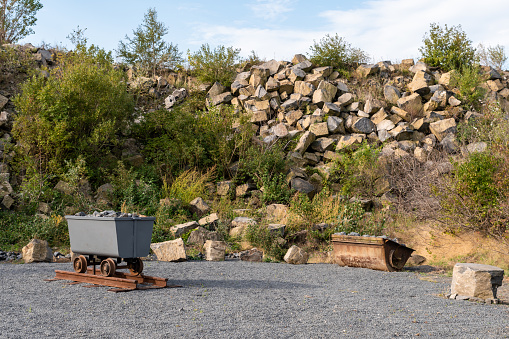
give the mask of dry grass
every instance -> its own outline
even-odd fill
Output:
[[[173,198],[180,199],[185,204],[189,204],[194,199],[198,197],[203,197],[207,195],[206,186],[207,182],[211,181],[215,174],[215,166],[202,173],[195,169],[190,169],[185,171],[175,179],[173,181],[170,186],[169,181],[166,177],[163,183],[163,198]]]

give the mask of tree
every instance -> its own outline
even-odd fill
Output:
[[[433,22],[430,26],[430,31],[425,36],[423,40],[424,44],[419,50],[424,58],[425,62],[429,65],[435,67],[441,67],[445,72],[453,69],[460,70],[466,66],[471,66],[475,60],[475,48],[472,47],[472,41],[468,39],[466,33],[461,29],[461,25],[448,27],[446,24],[443,28]]]
[[[30,34],[35,33],[31,28],[37,20],[35,16],[36,12],[43,7],[39,0],[0,0],[0,43],[14,43]]]
[[[208,44],[203,44],[200,48],[200,50],[192,54],[188,50],[188,55],[189,65],[196,74],[199,80],[206,83],[212,83],[217,81],[221,83],[225,86],[229,86],[235,77],[236,73],[235,66],[240,61],[239,54],[241,50],[231,47],[219,46],[212,50]]]
[[[168,32],[168,28],[161,22],[157,22],[157,11],[150,7],[144,17],[144,22],[135,30],[133,30],[133,38],[126,36],[126,42],[120,41],[117,53],[120,58],[125,62],[131,65],[139,67],[142,72],[151,72],[153,76],[159,68],[175,68],[182,60],[182,53],[178,51],[178,47],[163,40],[163,38]]]
[[[489,46],[486,49],[483,44],[479,44],[477,48],[476,54],[479,59],[480,63],[487,66],[491,66],[501,71],[503,66],[507,60],[507,56],[505,54],[505,47],[498,44],[495,47]]]
[[[311,53],[309,53],[311,62],[318,65],[327,66],[332,66],[338,69],[344,69],[353,64],[365,62],[369,60],[368,55],[362,50],[358,48],[353,48],[350,43],[346,42],[344,38],[339,36],[337,33],[333,36],[327,35],[318,42],[314,41],[314,45],[310,47]]]

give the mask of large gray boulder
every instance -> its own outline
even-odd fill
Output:
[[[207,240],[211,240],[218,241],[220,240],[220,237],[218,233],[209,231],[202,227],[198,227],[190,233],[189,238],[188,236],[187,243],[189,244],[193,244],[201,246],[203,246]]]
[[[369,75],[373,75],[378,73],[379,71],[380,70],[378,65],[374,65],[372,64],[370,65],[360,65],[356,70],[356,74],[360,77],[368,77]]]
[[[386,85],[384,88],[384,97],[387,101],[388,102],[394,105],[397,103],[397,99],[398,101],[401,97],[401,93],[398,88],[395,87],[390,85]]]
[[[502,284],[504,276],[504,270],[494,266],[472,263],[457,263],[454,267],[451,288],[451,294],[455,295],[485,299],[492,299],[497,298],[497,290]]]
[[[252,225],[257,225],[257,223],[254,219],[246,217],[237,217],[231,221],[232,228],[229,233],[231,237],[243,237],[247,228]]]
[[[210,208],[206,202],[200,197],[197,197],[189,203],[191,212],[197,214],[195,215],[201,216],[208,212]]]
[[[297,145],[293,151],[303,155],[304,153],[311,144],[316,138],[315,134],[309,131],[306,131],[301,137]]]
[[[51,249],[48,245],[47,241],[38,239],[32,239],[27,245],[22,248],[22,256],[25,263],[38,262],[51,262],[53,258],[53,253]]]
[[[315,192],[316,192],[316,187],[308,181],[301,178],[293,178],[290,183],[291,184],[291,188],[296,191],[307,195],[311,198],[313,197]]]
[[[352,122],[351,129],[354,133],[358,133],[369,134],[376,131],[376,127],[375,125],[370,119],[366,118],[361,118],[355,117]]]
[[[288,263],[289,264],[306,264],[308,260],[309,256],[306,252],[294,244],[293,246],[291,246],[287,252],[284,257],[284,261]]]
[[[335,116],[331,116],[329,115],[327,119],[327,125],[328,129],[331,134],[337,134],[337,133],[341,134],[345,134],[344,120],[342,118]]]
[[[412,112],[416,114],[420,112],[421,111],[423,106],[422,102],[422,98],[418,93],[414,93],[410,95],[399,99],[398,99],[397,103],[398,107],[408,112]]]
[[[8,102],[9,100],[8,98],[0,94],[0,110],[2,110]]]
[[[438,140],[438,141],[442,141],[443,138],[450,133],[456,133],[457,131],[457,125],[454,118],[450,118],[448,119],[441,120],[431,123],[429,126],[431,132],[435,135]]]
[[[0,198],[2,198],[12,193],[13,191],[12,187],[9,182],[9,173],[0,173]]]
[[[188,95],[187,91],[185,88],[181,88],[176,90],[170,95],[165,99],[165,108],[168,109],[172,108],[174,105],[184,100]]]
[[[310,83],[303,81],[296,81],[294,85],[294,93],[298,93],[304,96],[311,96],[315,90],[315,87]]]
[[[156,243],[151,243],[150,247],[156,256],[158,260],[163,261],[173,262],[186,261],[187,259],[184,242],[183,243],[182,237],[174,240],[164,242]]]
[[[184,234],[200,226],[197,221],[193,221],[182,224],[176,225],[171,227],[170,230],[174,235],[175,237],[179,237]]]
[[[202,226],[213,224],[219,221],[219,217],[217,213],[213,213],[211,214],[206,216],[200,219],[199,219],[198,223]]]
[[[263,260],[263,253],[262,251],[257,249],[258,248],[254,248],[249,250],[241,252],[240,257],[241,261],[258,262],[262,262]]]
[[[205,259],[205,260],[210,261],[224,261],[225,256],[226,244],[224,241],[221,241],[207,240],[204,245]]]

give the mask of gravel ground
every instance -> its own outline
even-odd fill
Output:
[[[473,302],[445,299],[439,296],[448,292],[451,279],[443,276],[410,272],[392,273],[324,264],[304,265],[292,265],[271,263],[251,263],[231,260],[223,262],[190,261],[181,263],[145,262],[144,274],[169,278],[168,284],[182,284],[184,288],[173,288],[116,293],[108,292],[106,287],[84,288],[79,285],[69,285],[62,281],[46,282],[42,279],[53,278],[55,269],[72,270],[71,264],[0,264],[0,338],[78,338],[315,338],[346,338],[429,337],[494,338],[509,337],[509,305],[492,305]]]

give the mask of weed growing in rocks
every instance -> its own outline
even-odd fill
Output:
[[[459,89],[460,95],[460,99],[465,108],[480,111],[483,103],[482,100],[485,96],[486,90],[480,86],[484,80],[480,68],[477,66],[464,66],[461,70],[453,72],[451,84]]]
[[[213,167],[203,173],[202,173],[195,169],[187,170],[183,172],[176,178],[170,184],[168,179],[164,180],[162,191],[162,198],[176,199],[180,200],[183,204],[188,204],[197,197],[205,197],[207,192],[206,183],[212,180],[215,174],[215,168]]]
[[[343,156],[333,161],[330,182],[338,182],[341,186],[341,193],[350,196],[359,196],[368,197],[375,196],[375,185],[376,181],[382,174],[379,159],[380,148],[375,145],[369,145],[366,141],[356,150],[347,150]]]
[[[246,232],[245,239],[255,246],[256,246],[264,250],[264,254],[276,260],[282,260],[286,251],[282,243],[278,240],[278,236],[270,231],[266,225],[257,225],[248,225]]]

